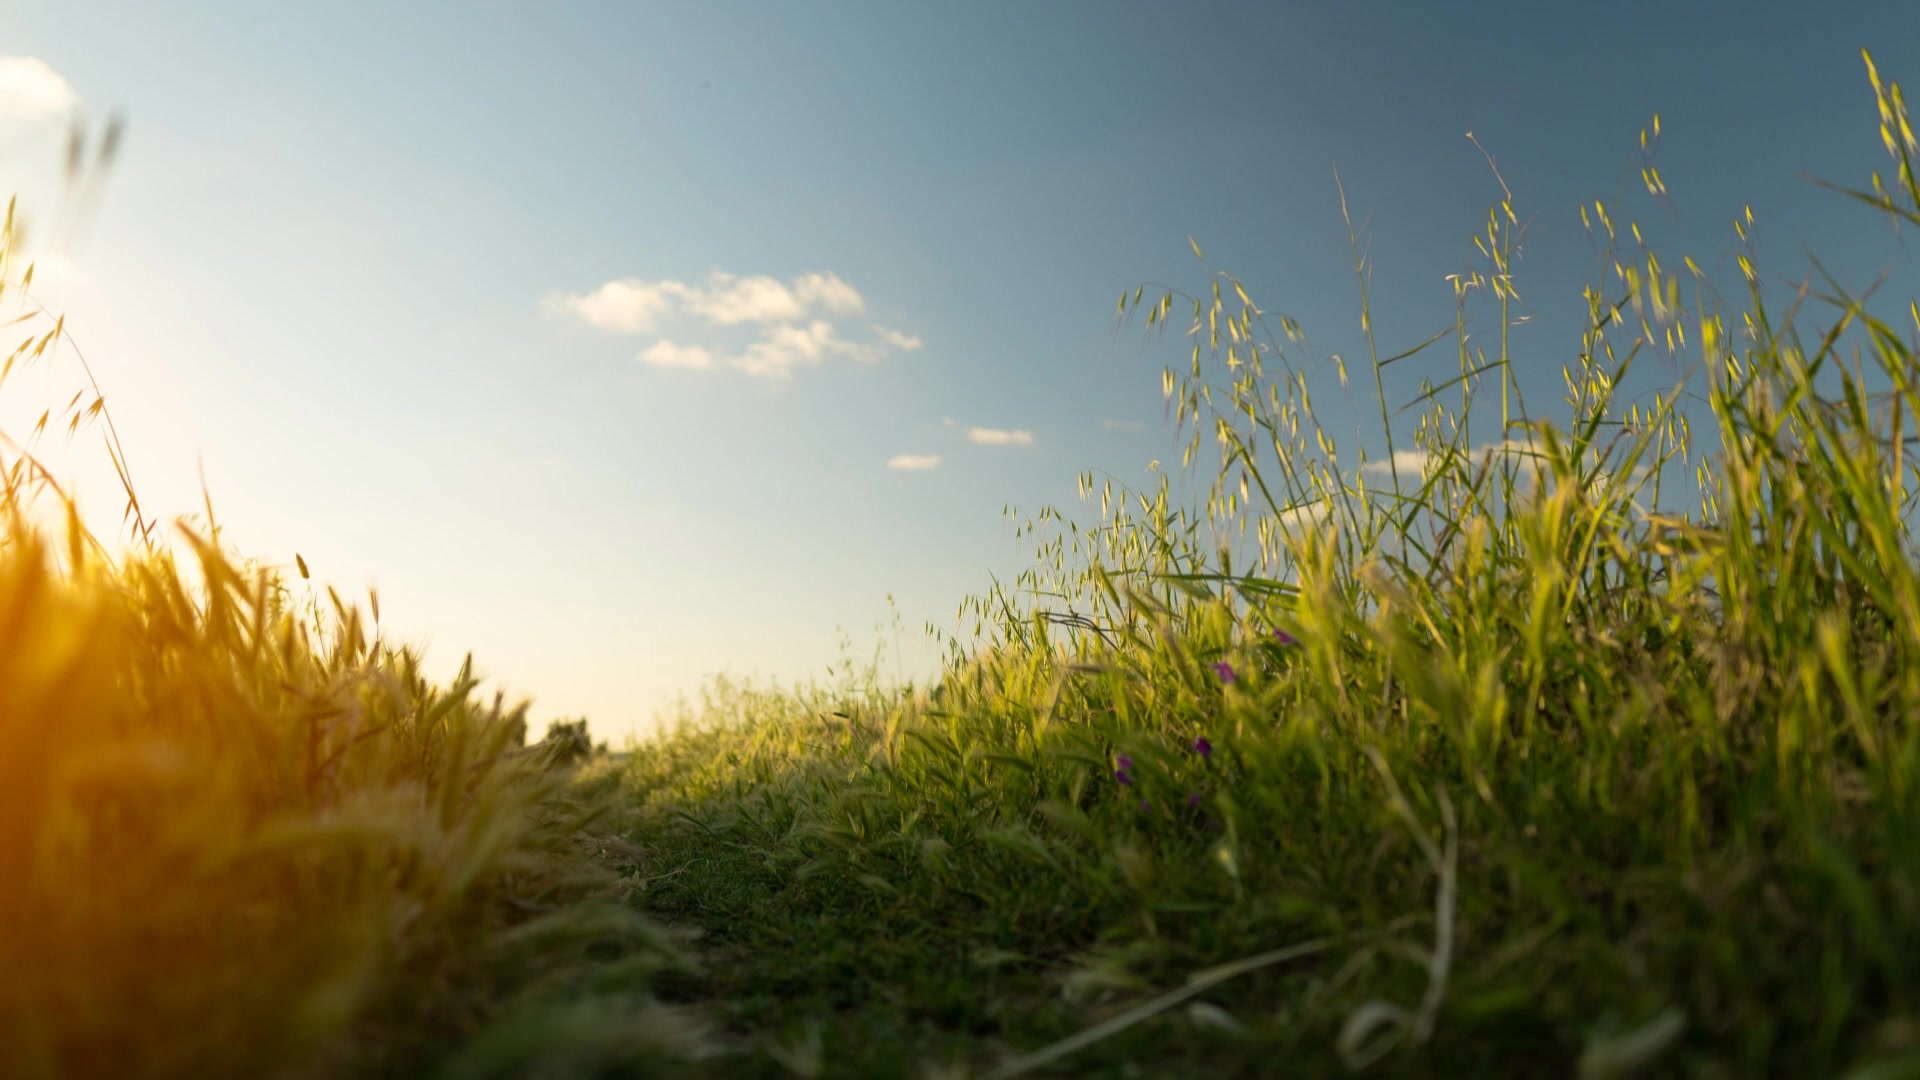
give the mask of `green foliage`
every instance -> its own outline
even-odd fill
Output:
[[[1411,443],[1396,438],[1384,369],[1426,360],[1445,334],[1384,360],[1362,315],[1388,453],[1379,463],[1345,457],[1313,411],[1314,375],[1348,376],[1338,356],[1309,371],[1302,323],[1261,309],[1224,274],[1207,297],[1124,295],[1118,308],[1161,328],[1190,306],[1191,362],[1163,382],[1194,461],[1208,435],[1221,455],[1204,507],[1097,485],[1103,521],[1089,529],[1048,510],[1036,569],[968,605],[989,636],[927,693],[885,693],[876,681],[785,692],[723,685],[626,764],[634,830],[660,857],[639,896],[650,910],[706,929],[707,974],[670,984],[759,1048],[714,1066],[717,1074],[1019,1075],[1050,1067],[1081,1075],[1319,1075],[1831,1075],[1911,1067],[1920,1047],[1920,588],[1907,525],[1917,485],[1908,432],[1920,407],[1920,343],[1820,273],[1782,307],[1764,295],[1751,251],[1740,258],[1745,304],[1724,304],[1689,259],[1672,268],[1604,203],[1584,214],[1608,248],[1557,424],[1528,411],[1509,350],[1521,216],[1504,191],[1475,245],[1482,264],[1451,279],[1458,308],[1450,368],[1423,380]],[[1920,221],[1913,138],[1898,88],[1872,76],[1899,182],[1856,195],[1893,216]],[[1620,390],[1651,356],[1675,379],[1649,398]],[[1499,321],[1494,334],[1466,332],[1483,303]],[[1652,198],[1666,189],[1649,156],[1641,175]],[[1367,313],[1367,267],[1355,236],[1355,269]],[[1833,319],[1807,332],[1809,300]]]

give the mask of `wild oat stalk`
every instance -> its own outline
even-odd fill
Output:
[[[1139,286],[1117,310],[1195,340],[1162,384],[1192,465],[1210,438],[1219,459],[1200,505],[1179,506],[1166,477],[1145,493],[1083,475],[1092,525],[1046,509],[1017,523],[1039,543],[1035,567],[962,607],[983,635],[928,695],[890,697],[875,686],[792,692],[729,687],[634,759],[627,778],[644,832],[675,868],[646,891],[656,910],[707,926],[717,966],[699,989],[738,1025],[769,1029],[817,1021],[822,1058],[854,1071],[1017,1074],[1066,1061],[1076,1073],[1343,1075],[1362,1067],[1405,1075],[1620,1075],[1647,1068],[1725,1075],[1827,1075],[1920,1062],[1920,800],[1920,584],[1911,543],[1920,305],[1893,322],[1819,269],[1782,299],[1763,288],[1748,214],[1736,223],[1743,297],[1722,299],[1693,261],[1657,251],[1621,204],[1581,210],[1604,255],[1555,420],[1523,397],[1506,331],[1524,314],[1514,261],[1527,218],[1488,154],[1500,194],[1452,286],[1455,326],[1399,349],[1375,344],[1364,237],[1353,235],[1365,340],[1388,454],[1375,463],[1335,439],[1314,395],[1349,375],[1340,357],[1315,358],[1300,319],[1264,309],[1224,273],[1200,296]],[[1898,220],[1920,222],[1914,139],[1900,90],[1868,66],[1897,180],[1851,194]],[[1649,198],[1666,199],[1655,117],[1636,163]],[[1483,306],[1500,332],[1466,333]],[[775,1075],[766,1055],[727,1068]]]

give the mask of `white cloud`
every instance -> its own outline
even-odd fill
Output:
[[[910,335],[876,324],[871,328],[881,340],[892,347],[905,351],[917,350],[923,346],[923,341],[919,337]]]
[[[1424,451],[1414,450],[1404,450],[1393,453],[1390,459],[1371,461],[1362,466],[1361,472],[1383,475],[1391,475],[1396,471],[1410,475],[1424,476],[1430,466],[1437,463],[1437,459]]]
[[[717,326],[792,323],[818,308],[841,315],[863,310],[865,301],[853,287],[832,273],[807,273],[787,284],[767,275],[738,276],[715,270],[701,286],[668,279],[653,281],[625,278],[607,282],[588,294],[555,294],[545,301],[549,310],[575,317],[598,330],[620,333],[645,333],[653,330],[660,320],[674,314],[691,314]]]
[[[643,351],[637,358],[642,362],[654,366],[693,369],[704,369],[713,366],[714,356],[707,350],[697,346],[682,346],[663,340]]]
[[[786,322],[800,318],[806,313],[806,307],[791,288],[772,277],[761,275],[739,278],[716,271],[711,275],[706,290],[689,290],[689,305],[693,311],[717,325],[736,325],[742,323]]]
[[[1497,458],[1514,458],[1515,470],[1522,492],[1533,492],[1542,489],[1551,473],[1551,468],[1545,457],[1545,445],[1530,437],[1485,442],[1464,451],[1462,465],[1469,470],[1482,469]],[[1416,450],[1396,452],[1392,457],[1404,480],[1417,476],[1423,480],[1442,464],[1443,457]],[[1386,460],[1366,463],[1361,470],[1362,474],[1390,475],[1391,470]],[[1629,478],[1635,484],[1642,483],[1651,472],[1644,463],[1635,467]],[[1610,482],[1613,474],[1601,469],[1589,479],[1596,487]]]
[[[621,279],[607,282],[590,294],[550,296],[546,303],[548,310],[572,315],[596,329],[621,333],[643,333],[649,330],[691,291],[681,283],[669,281],[652,283],[635,279]]]
[[[1335,508],[1329,501],[1317,501],[1294,506],[1280,512],[1275,519],[1280,534],[1295,542],[1303,542],[1310,535],[1318,531],[1336,527]]]
[[[940,455],[922,455],[902,454],[890,458],[887,463],[887,468],[905,471],[922,471],[936,469],[943,463]]]
[[[857,345],[838,338],[832,325],[824,320],[815,320],[806,327],[780,326],[769,329],[761,341],[755,343],[732,362],[733,366],[751,375],[776,378],[788,376],[796,366],[818,364],[829,354],[847,355],[859,360],[877,359],[871,347]]]
[[[975,443],[985,445],[1015,445],[1024,446],[1031,445],[1033,441],[1031,433],[1023,430],[1008,430],[974,427],[969,430],[968,435],[969,440]]]
[[[1361,469],[1362,474],[1390,475],[1396,467],[1401,474],[1425,476],[1431,470],[1439,466],[1444,458],[1419,450],[1402,450],[1392,454],[1392,464],[1386,459],[1366,463]],[[1488,458],[1501,455],[1511,455],[1522,458],[1524,463],[1537,469],[1544,467],[1537,456],[1541,448],[1529,440],[1507,439],[1484,443],[1464,451],[1467,467],[1475,467]]]
[[[818,306],[839,314],[852,314],[864,310],[864,300],[854,288],[832,273],[808,273],[794,280],[794,292],[799,302],[809,307]]]
[[[65,114],[77,104],[77,97],[66,80],[37,57],[0,57],[0,117],[34,120]]]
[[[682,345],[663,340],[643,351],[637,359],[651,365],[698,369],[730,368],[758,378],[781,379],[790,377],[796,369],[820,364],[830,357],[845,357],[863,363],[876,362],[884,353],[878,344],[849,342],[840,337],[831,323],[817,319],[806,325],[775,326],[764,330],[761,340],[754,342],[738,355],[730,355],[700,346]]]
[[[868,364],[880,360],[889,349],[906,350],[921,348],[921,339],[875,325],[876,341],[858,342],[845,339],[834,324],[811,313],[853,314],[864,310],[865,301],[854,287],[831,272],[807,273],[784,283],[767,275],[741,276],[714,270],[700,286],[667,279],[653,281],[631,278],[612,280],[585,294],[552,294],[543,301],[548,311],[610,334],[649,334],[674,317],[691,317],[717,327],[754,325],[760,337],[736,355],[706,346],[684,345],[662,340],[639,354],[642,363],[687,368],[727,368],[764,378],[785,378],[798,368],[818,364],[833,356]]]

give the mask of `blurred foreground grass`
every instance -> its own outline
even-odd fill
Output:
[[[1307,370],[1300,322],[1259,309],[1230,276],[1191,303],[1192,362],[1164,380],[1193,458],[1209,436],[1221,455],[1204,508],[1098,485],[1103,521],[1086,530],[1056,515],[1034,571],[964,607],[990,631],[929,689],[888,688],[872,669],[832,686],[773,691],[720,683],[672,729],[616,761],[581,754],[583,729],[526,749],[520,713],[471,701],[471,680],[436,688],[337,597],[300,608],[282,578],[222,552],[214,526],[183,530],[184,565],[159,548],[110,562],[69,511],[63,544],[29,526],[26,504],[51,481],[11,455],[0,582],[0,1072],[10,1076],[278,1074],[1108,1076],[1920,1075],[1920,584],[1911,543],[1920,304],[1886,320],[1819,271],[1783,305],[1767,299],[1751,250],[1737,257],[1746,297],[1725,304],[1690,260],[1661,260],[1616,206],[1582,212],[1608,251],[1556,424],[1529,412],[1508,346],[1520,217],[1506,193],[1474,241],[1482,264],[1455,277],[1454,349],[1424,382],[1413,445],[1397,444],[1383,368],[1431,361],[1446,334],[1384,360],[1367,337],[1388,452],[1378,463],[1341,456],[1311,397],[1337,360]],[[1915,138],[1898,88],[1870,74],[1895,175],[1853,195],[1900,222],[1920,224]],[[1133,292],[1119,307],[1169,327],[1177,298]],[[1674,381],[1651,396],[1621,391],[1654,356]],[[1489,308],[1497,331],[1470,335],[1468,313]]]
[[[181,525],[176,548],[144,518],[110,425],[102,438],[127,494],[134,553],[112,558],[31,447],[8,438],[0,462],[6,485],[0,504],[0,1075],[15,1080],[49,1077],[592,1074],[604,1060],[670,1061],[701,1050],[699,1031],[649,995],[652,973],[687,961],[678,946],[619,899],[615,885],[638,852],[596,825],[614,792],[570,769],[583,730],[526,747],[524,709],[477,702],[467,666],[450,687],[430,684],[413,650],[386,645],[363,613],[329,589],[302,607],[283,575],[222,550],[214,521]],[[11,300],[33,334],[5,360],[5,372],[64,359],[65,325],[30,300],[31,270],[18,265],[12,210],[0,237],[0,301]],[[70,435],[111,421],[90,370],[68,411]]]

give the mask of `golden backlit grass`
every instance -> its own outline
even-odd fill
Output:
[[[664,939],[605,895],[609,875],[581,845],[595,804],[523,742],[521,715],[472,701],[470,679],[445,688],[428,685],[411,654],[379,647],[349,610],[322,640],[293,611],[270,573],[245,577],[204,541],[192,544],[206,586],[191,590],[165,555],[109,567],[73,544],[61,569],[41,537],[14,527],[0,552],[0,953],[0,1071],[9,1076],[268,1076],[305,1062],[372,1067],[433,1060],[478,1033],[509,993],[538,979],[566,980],[589,942],[612,948],[632,980],[634,1017],[650,1023],[645,974],[674,955]],[[660,1027],[658,1050],[684,1041]]]
[[[684,961],[673,943],[617,899],[617,877],[638,854],[593,825],[607,807],[607,784],[584,784],[568,763],[578,749],[565,740],[525,747],[524,708],[476,701],[469,667],[448,687],[428,681],[413,650],[384,643],[365,614],[329,590],[303,604],[283,576],[222,550],[211,518],[172,537],[148,524],[111,431],[102,437],[127,496],[133,553],[111,558],[33,452],[35,431],[0,460],[0,898],[0,1074],[9,1078],[354,1075],[593,1075],[604,1059],[669,1060],[699,1051],[698,1031],[649,996],[652,972]],[[65,325],[25,297],[31,272],[13,264],[12,218],[0,236],[0,293],[32,334],[5,367],[65,361]],[[111,416],[87,370],[68,433],[88,434]]]

